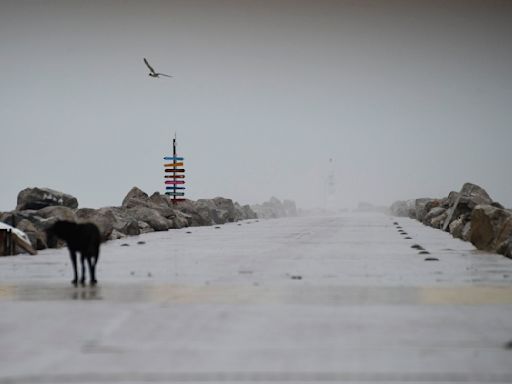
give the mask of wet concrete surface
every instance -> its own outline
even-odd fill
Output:
[[[347,214],[335,217],[311,217],[228,224],[221,228],[203,227],[155,233],[106,243],[102,248],[98,273],[100,285],[73,287],[66,249],[42,251],[39,255],[0,258],[0,383],[220,382],[322,382],[443,383],[447,382],[512,383],[512,261],[497,255],[477,251],[470,245],[408,219],[396,219],[377,214]],[[426,261],[414,244],[439,261]],[[408,239],[397,231],[397,224],[407,233]]]
[[[501,286],[497,287],[488,286],[478,287],[396,287],[312,286],[285,287],[281,286],[234,286],[228,285],[218,286],[154,285],[137,284],[137,285],[118,284],[95,286],[74,287],[67,284],[22,284],[15,286],[3,286],[0,290],[0,301],[19,301],[32,302],[93,300],[111,302],[138,303],[146,302],[175,304],[186,303],[203,303],[256,304],[260,303],[273,304],[283,303],[301,305],[356,305],[405,304],[409,305],[450,304],[512,304],[512,287]]]

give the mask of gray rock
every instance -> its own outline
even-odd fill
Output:
[[[198,214],[203,218],[210,221],[213,224],[223,224],[227,222],[227,215],[228,215],[227,211],[221,209],[217,207],[212,199],[200,199],[194,204]]]
[[[188,222],[188,226],[208,226],[213,224],[212,211],[214,211],[214,207],[209,200],[200,200],[196,202],[190,200],[186,200],[176,205],[175,209],[184,214],[185,214]]]
[[[77,210],[76,214],[78,222],[89,222],[94,224],[98,227],[103,241],[108,240],[114,228],[113,225],[115,218],[112,212],[108,210],[99,210],[87,208],[84,208]]]
[[[435,217],[431,219],[430,224],[433,227],[438,229],[442,229],[443,226],[446,219],[447,219],[448,213],[446,209],[445,209],[444,213],[440,214],[440,215]]]
[[[459,217],[459,218],[453,221],[452,222],[449,226],[449,231],[452,235],[453,237],[461,239],[463,238],[463,230],[465,226],[466,222],[465,223],[464,217]]]
[[[501,204],[498,202],[494,201],[490,204],[493,206],[497,208],[505,209],[505,207]]]
[[[467,221],[464,226],[464,227],[462,231],[462,239],[465,241],[470,241],[471,231],[471,221]]]
[[[438,207],[433,208],[424,216],[423,221],[424,224],[435,227],[436,228],[440,228],[440,222],[445,220],[444,219],[446,218],[447,214],[447,209],[443,207],[438,206]],[[434,222],[435,219],[435,224]]]
[[[33,223],[26,219],[22,219],[18,224],[16,228],[17,228],[26,233],[30,241],[33,248],[39,250],[46,249],[47,247],[46,240],[46,236],[45,232],[37,229]]]
[[[235,221],[243,220],[247,219],[245,217],[245,213],[243,210],[241,206],[238,202],[234,202],[234,206],[236,219]]]
[[[256,219],[257,217],[256,213],[252,211],[252,210],[249,205],[241,206],[238,202],[234,202],[235,212],[235,221],[252,219]]]
[[[34,247],[39,250],[48,248],[61,247],[65,245],[65,243],[55,238],[53,239],[48,239],[46,230],[58,220],[76,221],[76,215],[74,210],[64,206],[49,206],[38,210],[27,210],[16,212],[15,210],[10,217],[11,221],[13,220],[17,223],[16,227],[23,226],[29,232],[36,231],[29,235],[31,241],[35,239]],[[30,222],[33,228],[28,225],[25,221]]]
[[[38,215],[38,210],[26,210],[22,211],[15,211],[5,212],[0,215],[0,221],[10,225],[16,227],[19,222],[26,219],[32,222],[36,220],[33,219]],[[38,220],[43,220],[40,216]]]
[[[65,206],[74,209],[78,208],[78,202],[76,198],[68,194],[47,188],[34,188],[27,188],[19,192],[17,199],[17,204],[16,211],[31,209],[38,210],[50,206]]]
[[[399,217],[407,217],[407,208],[406,201],[400,200],[393,202],[390,207],[390,211],[391,215]]]
[[[468,206],[471,208],[475,208],[478,205],[491,204],[494,202],[485,190],[479,186],[471,183],[465,183],[462,188],[460,194],[462,195],[461,200],[463,201],[467,201]]]
[[[404,201],[397,201],[392,204],[390,208],[391,214],[395,216],[402,217],[416,218],[416,213],[415,200],[408,200]]]
[[[470,240],[472,244],[479,249],[486,250],[497,250],[501,244],[512,236],[512,212],[507,210],[495,207],[491,205],[477,205],[473,211],[471,217],[471,231]]]
[[[37,216],[47,219],[51,219],[53,218],[56,220],[62,220],[75,222],[77,218],[76,214],[74,210],[64,206],[48,206],[37,211]]]
[[[172,203],[168,197],[157,192],[156,192],[150,197],[144,192],[137,187],[133,187],[127,195],[123,201],[122,208],[128,209],[138,207],[144,207],[156,210],[164,217],[172,221],[175,217],[174,208]]]
[[[444,208],[447,209],[450,207],[449,201],[449,197],[450,196],[439,199],[439,206]]]
[[[151,208],[138,206],[136,207],[130,208],[127,210],[129,214],[140,222],[141,221],[147,223],[153,230],[158,231],[165,231],[172,227],[172,222],[170,222],[156,210]],[[141,230],[142,233],[142,227]]]
[[[188,227],[191,220],[191,216],[177,210],[174,210],[175,216],[172,220],[173,222],[173,227],[171,228],[175,228],[178,229]]]
[[[221,222],[215,222],[218,224],[222,224],[228,222],[234,222],[238,220],[237,213],[233,201],[229,199],[221,197],[217,197],[211,200],[214,205],[217,212],[217,216]]]
[[[149,196],[144,192],[137,187],[133,187],[128,193],[125,197],[122,202],[122,207],[127,209],[139,206],[146,206],[150,201]]]
[[[255,219],[259,218],[258,217],[256,213],[251,209],[250,205],[246,204],[248,205],[245,205],[241,206],[242,211],[243,209],[244,215],[244,220]]]
[[[264,219],[284,217],[286,212],[283,207],[281,201],[275,197],[271,197],[269,201],[259,204],[251,206],[251,207],[256,213],[259,218],[264,218]]]
[[[132,236],[139,235],[140,231],[138,221],[136,218],[129,214],[128,210],[118,207],[105,207],[98,210],[106,215],[113,218],[112,225],[113,227],[113,231],[116,231],[128,236]]]
[[[512,237],[509,237],[509,238],[505,240],[498,245],[497,252],[509,258],[512,258]]]
[[[58,220],[60,219],[64,220],[69,219],[71,222],[75,220],[74,212],[70,209],[65,207],[47,207],[50,208],[61,208],[55,211],[47,209],[37,211],[35,210],[27,210],[16,212],[17,211],[12,212],[11,220],[15,219],[17,225],[24,220],[28,221],[35,227],[37,242],[35,246],[38,250],[50,247],[63,246],[64,242],[56,240],[52,242],[48,241],[46,230]],[[44,216],[40,216],[41,213]],[[57,216],[52,216],[54,214]]]
[[[256,218],[256,214],[247,206],[243,207],[229,199],[221,197],[217,197],[213,199],[200,199],[196,201],[186,200],[173,206],[173,216],[168,216],[176,225],[187,226],[199,226],[217,224],[223,224],[229,222],[233,222],[250,218]]]
[[[275,197],[271,197],[269,201],[259,204],[252,205],[251,208],[257,216],[259,218],[277,218],[282,217],[293,216],[297,215],[297,211],[294,202],[290,200],[285,200],[286,204]]]
[[[128,237],[126,235],[120,232],[115,229],[114,228],[110,235],[108,239],[109,240],[115,240],[124,238]]]
[[[447,230],[452,221],[465,214],[470,214],[477,205],[489,205],[493,202],[485,190],[477,185],[470,183],[465,183],[459,193],[451,193],[449,197],[450,209],[447,220],[445,221],[443,229]]]
[[[456,204],[457,200],[459,199],[460,193],[455,191],[451,191],[446,199],[447,208],[452,207]]]
[[[149,200],[153,206],[155,206],[165,208],[174,208],[174,205],[171,200],[167,195],[163,195],[158,192],[154,192],[149,198]]]
[[[143,221],[140,221],[138,222],[140,234],[148,233],[156,231],[149,225],[149,224]]]
[[[420,198],[415,200],[415,216],[417,220],[423,222],[423,221],[425,217],[434,206],[434,204],[436,204],[435,206],[439,205],[437,199],[427,198]]]

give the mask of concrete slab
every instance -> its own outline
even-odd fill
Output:
[[[13,383],[254,382],[277,383],[352,382],[385,383],[508,383],[512,382],[512,351],[507,344],[512,340],[512,261],[497,255],[476,251],[471,245],[409,219],[397,219],[378,214],[348,214],[332,217],[307,217],[233,223],[220,227],[204,227],[162,232],[104,243],[98,273],[99,287],[73,287],[66,249],[41,251],[39,255],[0,258],[0,383]],[[397,220],[407,235],[400,234],[393,222]],[[421,254],[413,245],[420,244],[429,254]],[[428,256],[439,261],[424,261]]]

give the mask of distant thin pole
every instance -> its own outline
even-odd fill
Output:
[[[177,156],[176,143],[177,139],[176,141],[177,136],[175,131],[175,135],[173,139],[173,158],[174,156],[173,164],[176,164],[177,162],[176,158]],[[173,198],[172,200],[173,204],[176,204],[176,189],[174,189]],[[176,172],[174,170],[173,175],[173,176],[176,176]],[[176,169],[176,165],[174,165],[173,168]],[[175,179],[177,178],[173,177],[173,180],[177,180]]]

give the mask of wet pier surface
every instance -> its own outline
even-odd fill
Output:
[[[346,214],[328,217],[308,217],[232,223],[223,226],[173,230],[108,242],[102,246],[97,287],[72,287],[67,249],[42,251],[39,255],[0,258],[0,383],[126,383],[149,382],[196,383],[254,382],[277,383],[353,382],[358,383],[512,383],[512,261],[501,256],[474,250],[473,245],[452,238],[449,234],[422,225],[412,220],[376,214]]]

